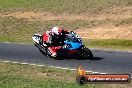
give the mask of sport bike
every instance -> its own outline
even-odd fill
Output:
[[[71,31],[71,32],[68,33],[70,34],[65,35],[65,39],[64,39],[63,44],[61,40],[61,46],[62,46],[59,50],[55,51],[57,52],[57,56],[52,58],[59,59],[61,59],[68,56],[76,56],[80,59],[91,59],[93,58],[93,54],[92,53],[89,49],[84,46],[86,45],[83,45],[82,40],[75,32]],[[39,49],[41,53],[50,57],[52,57],[50,52],[48,49],[48,45],[42,43],[42,35],[40,34],[35,34],[32,36],[33,42],[34,40],[34,45]]]

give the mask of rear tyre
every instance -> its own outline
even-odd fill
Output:
[[[44,55],[46,55],[46,52],[42,51],[44,50],[39,49],[40,52]]]
[[[84,47],[82,47],[82,49],[78,51],[79,57],[82,59],[92,59],[93,58],[93,54],[92,53],[88,48]]]
[[[51,58],[52,58],[50,50],[47,49],[47,56]]]

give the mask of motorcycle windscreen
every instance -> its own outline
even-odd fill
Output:
[[[77,43],[76,41],[76,43],[65,41],[63,41],[67,44],[70,44],[71,46],[70,45],[69,50],[74,50],[80,48],[82,45],[82,43]]]

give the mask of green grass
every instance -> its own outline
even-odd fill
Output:
[[[84,44],[85,44],[89,47],[91,47],[96,48],[94,47],[99,48],[106,48],[115,49],[119,49],[126,50],[124,49],[128,50],[132,50],[132,40],[116,39],[110,39],[96,40],[88,40],[84,39]]]
[[[37,10],[49,12],[57,14],[60,13],[92,13],[94,14],[99,12],[103,9],[110,8],[116,6],[125,6],[125,5],[127,6],[132,5],[132,1],[130,0],[82,0],[84,1],[80,0],[1,0],[0,3],[0,12],[19,11],[17,10]]]
[[[107,88],[105,87],[110,88],[132,87],[132,86],[131,82],[130,84],[89,84],[81,85],[77,84],[75,78],[76,80],[76,71],[72,71],[68,70],[57,69],[45,66],[44,67],[40,67],[28,65],[17,64],[7,63],[0,62],[0,88]]]
[[[81,87],[86,88],[99,88],[98,86],[91,84],[86,85],[82,86],[81,86],[77,84],[75,79],[76,75],[76,72],[68,70],[64,70],[60,69],[51,68],[44,66],[46,67],[41,67],[26,65],[17,64],[5,63],[0,62],[0,88],[83,88]],[[99,86],[101,86],[100,84]]]

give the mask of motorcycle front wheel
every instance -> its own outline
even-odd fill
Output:
[[[78,53],[79,57],[82,59],[92,59],[93,58],[93,54],[92,53],[88,48],[84,47],[81,47],[83,48],[79,50]]]

